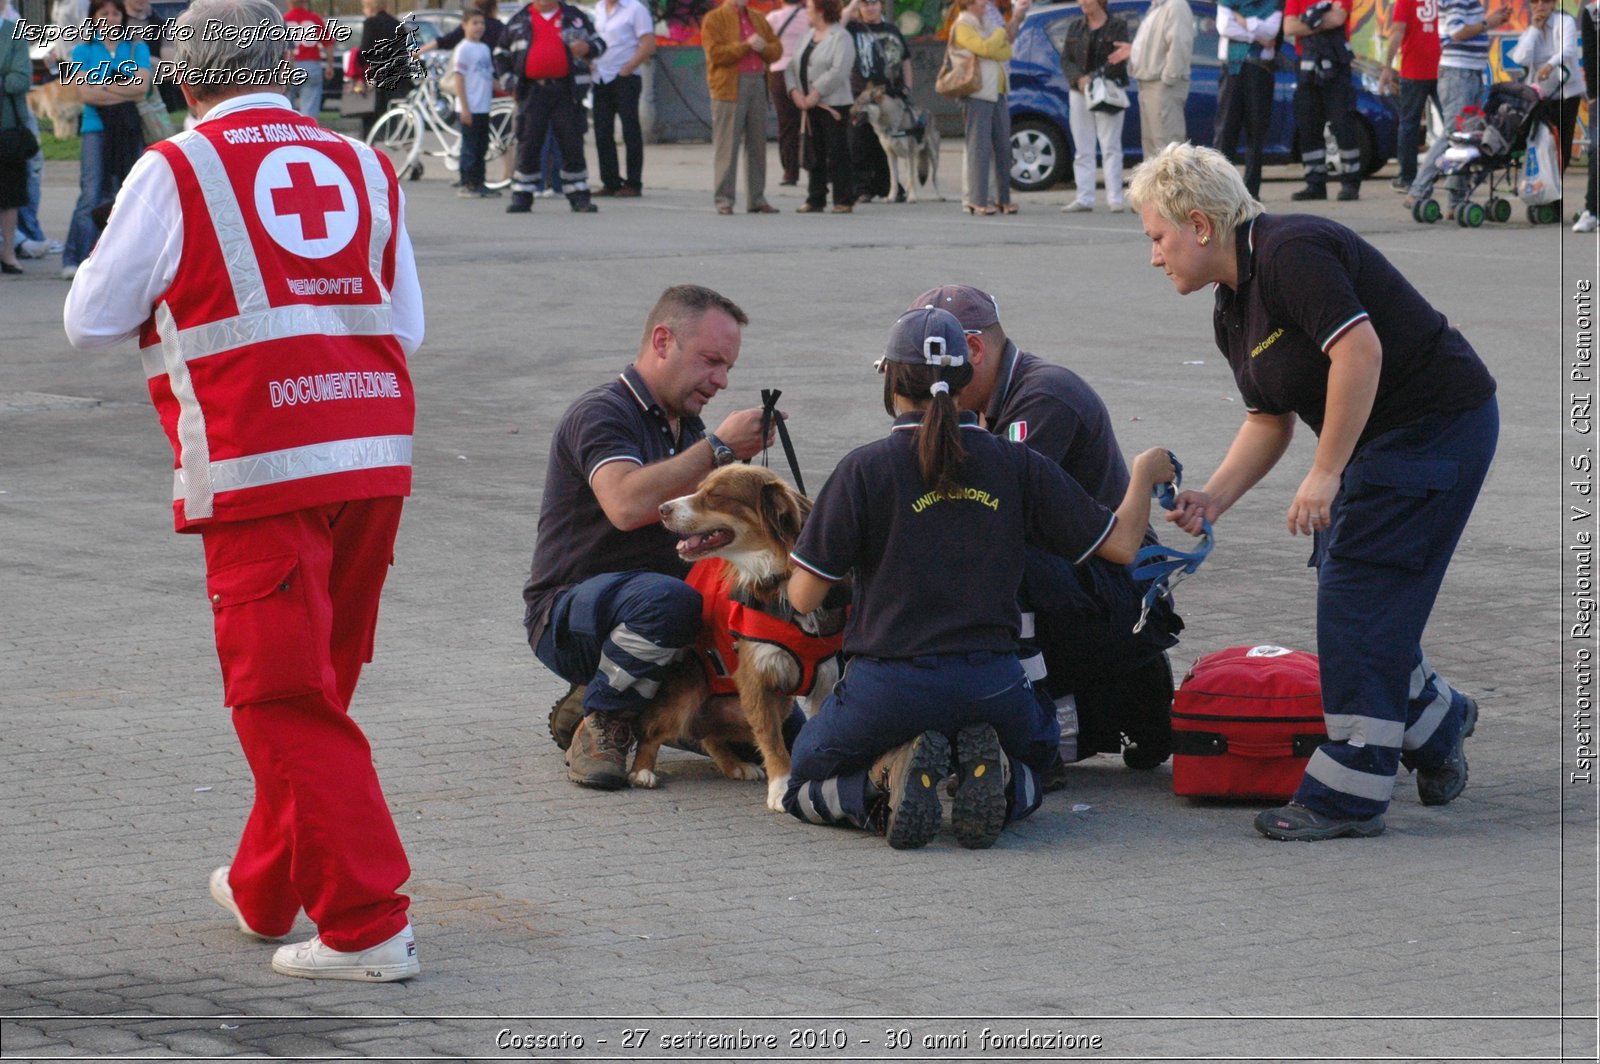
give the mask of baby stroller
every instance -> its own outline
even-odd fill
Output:
[[[1503,192],[1516,189],[1528,140],[1536,120],[1534,113],[1543,96],[1537,87],[1515,81],[1492,84],[1484,107],[1468,107],[1456,119],[1457,129],[1450,134],[1451,144],[1438,162],[1441,175],[1462,175],[1467,183],[1467,199],[1456,212],[1456,221],[1461,227],[1478,228],[1487,220],[1501,224],[1511,219],[1512,205]],[[1411,208],[1415,222],[1435,223],[1443,216],[1439,203],[1430,197],[1419,201]],[[1530,222],[1559,221],[1560,205],[1546,204],[1527,207]],[[1482,203],[1471,202],[1473,194],[1487,182],[1488,198]]]

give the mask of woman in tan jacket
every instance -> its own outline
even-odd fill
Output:
[[[704,16],[701,28],[709,92],[711,99],[715,206],[718,214],[733,215],[740,148],[744,148],[747,182],[747,212],[759,214],[778,213],[765,198],[766,157],[767,65],[781,57],[783,48],[762,13],[749,9],[748,0],[726,0]]]
[[[1011,131],[1007,97],[1007,76],[1005,65],[1012,55],[1012,43],[1032,0],[1016,0],[1010,20],[1002,20],[991,0],[957,0],[962,10],[952,26],[951,46],[972,52],[977,58],[982,83],[978,91],[961,99],[965,120],[965,186],[964,209],[972,215],[1015,214],[1017,209],[1010,201]],[[992,198],[990,191],[991,175],[996,185]]]

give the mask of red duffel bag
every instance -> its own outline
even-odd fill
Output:
[[[1318,658],[1313,654],[1270,645],[1233,647],[1203,656],[1195,662],[1179,686],[1172,708],[1173,792],[1181,796],[1287,800],[1295,793],[1309,757],[1327,738],[1322,710]]]

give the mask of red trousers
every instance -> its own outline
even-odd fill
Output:
[[[363,664],[371,659],[380,592],[390,565],[403,499],[381,498],[319,507],[252,521],[214,524],[202,530],[226,704],[255,779],[255,799],[228,876],[235,899],[251,928],[268,935],[286,934],[303,906],[327,946],[343,952],[370,948],[404,928],[409,898],[396,892],[411,871],[377,776],[366,738],[347,712]]]

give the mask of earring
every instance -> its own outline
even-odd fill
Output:
[[[1211,238],[1208,234],[1200,237],[1198,242],[1202,246],[1208,246],[1210,242]]]

